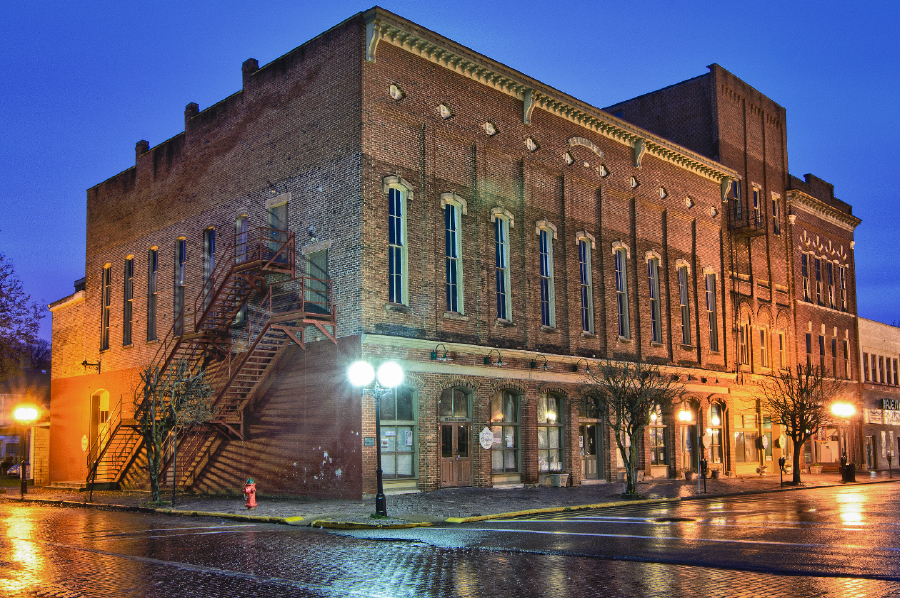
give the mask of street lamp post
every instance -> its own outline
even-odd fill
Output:
[[[30,424],[34,422],[38,416],[38,410],[32,406],[25,405],[15,408],[13,416],[22,426],[24,430],[21,445],[23,449],[22,456],[20,463],[20,490],[22,499],[27,492],[27,478],[28,442],[28,434],[30,430]]]
[[[374,381],[374,385],[371,390],[375,400],[376,470],[376,478],[377,488],[375,500],[376,513],[383,517],[387,517],[386,506],[386,499],[383,488],[383,472],[381,462],[380,407],[380,400],[391,393],[403,382],[404,373],[401,367],[395,362],[385,362],[378,369],[377,376],[372,365],[364,361],[355,361],[348,370],[348,378],[352,385],[364,389]]]
[[[839,441],[839,447],[842,456],[841,460],[842,464],[841,471],[842,477],[846,482],[849,475],[845,472],[849,462],[850,462],[846,430],[846,425],[850,417],[855,414],[855,408],[852,404],[846,403],[835,403],[831,409],[833,414],[840,418],[841,427],[840,434],[843,440],[843,449],[841,449]]]

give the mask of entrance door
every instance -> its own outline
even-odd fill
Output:
[[[866,461],[867,469],[872,470],[876,469],[875,460],[874,462],[875,452],[875,445],[873,436],[865,436],[865,457]]]
[[[697,428],[695,424],[681,427],[682,439],[682,469],[689,469],[698,470],[698,466],[697,433]]]
[[[471,429],[471,423],[441,423],[441,487],[472,486],[470,446]]]
[[[599,441],[598,433],[599,425],[594,423],[589,424],[582,424],[579,426],[580,446],[582,461],[582,467],[583,479],[601,479],[601,474],[603,474],[603,465],[598,455]]]

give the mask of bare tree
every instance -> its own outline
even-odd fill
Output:
[[[28,356],[28,347],[36,341],[40,319],[44,316],[42,307],[24,292],[23,284],[16,274],[12,263],[4,254],[0,252],[0,379],[12,375],[19,371],[23,359]]]
[[[798,364],[795,370],[785,369],[771,375],[759,383],[759,397],[772,415],[772,421],[786,427],[786,435],[791,439],[793,447],[792,465],[793,473],[792,484],[800,484],[800,458],[803,444],[816,435],[820,427],[830,422],[829,404],[841,394],[842,386],[838,380],[823,377],[819,368],[806,365]]]
[[[626,485],[624,495],[637,495],[637,475],[638,449],[644,430],[651,423],[651,413],[659,406],[665,409],[683,395],[683,386],[670,376],[663,375],[657,366],[644,363],[616,363],[608,361],[601,364],[596,372],[586,374],[587,381],[583,390],[583,401],[596,400],[601,416],[615,435],[616,443],[626,468]]]
[[[135,397],[135,413],[145,445],[152,501],[160,502],[160,476],[168,444],[177,447],[177,427],[208,421],[212,415],[212,392],[204,371],[192,372],[188,363],[183,360],[166,372],[161,372],[157,367],[149,366],[140,373],[142,385]]]
[[[31,368],[38,370],[49,370],[51,365],[51,346],[49,342],[43,339],[38,339],[27,347]]]

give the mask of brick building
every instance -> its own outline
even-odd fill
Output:
[[[795,241],[791,231],[784,109],[716,65],[709,74],[606,110],[597,109],[380,8],[358,14],[262,68],[251,58],[242,65],[243,89],[204,111],[191,102],[185,110],[185,132],[154,147],[138,141],[135,166],[89,190],[85,289],[54,304],[51,475],[54,480],[84,479],[95,466],[98,481],[141,486],[141,446],[133,430],[140,371],[151,362],[169,369],[179,358],[206,365],[217,394],[214,421],[184,431],[178,453],[177,481],[204,492],[235,488],[251,474],[263,492],[354,497],[375,492],[374,398],[349,386],[345,370],[354,359],[395,360],[406,370],[406,383],[382,403],[381,446],[386,483],[395,490],[542,483],[553,473],[567,473],[569,485],[617,478],[619,466],[614,443],[580,389],[586,367],[602,359],[654,362],[685,383],[686,402],[660,414],[640,446],[645,474],[671,476],[697,463],[696,429],[709,430],[708,454],[714,467],[734,474],[752,472],[781,453],[768,440],[780,436],[753,396],[753,377],[796,362],[799,347]],[[847,313],[831,309],[855,352],[852,252],[835,257],[846,269]],[[495,432],[490,450],[477,443],[484,427]],[[675,411],[690,409],[692,422],[678,425]],[[799,189],[797,203],[817,192]]]
[[[863,412],[862,450],[867,467],[872,470],[885,469],[896,464],[900,449],[900,373],[897,368],[900,357],[900,327],[859,318],[860,351],[859,358],[863,373],[860,377],[861,397]]]

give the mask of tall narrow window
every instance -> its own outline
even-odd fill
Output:
[[[844,368],[844,379],[850,379],[850,372],[849,347],[849,343],[847,339],[842,341],[843,346]],[[895,362],[895,385],[897,376],[896,369],[896,359]]]
[[[753,199],[754,221],[757,228],[761,227],[761,213],[760,190],[757,188],[753,188]]]
[[[556,327],[555,314],[555,294],[553,248],[553,230],[541,227],[538,232],[539,242],[539,255],[540,267],[539,271],[540,283],[541,313],[541,322],[543,326]]]
[[[716,293],[716,275],[713,273],[707,273],[705,277],[706,291],[706,305],[709,327],[709,345],[710,351],[719,351],[717,324]]]
[[[810,368],[812,367],[812,337],[811,333],[806,333],[806,357],[807,367]]]
[[[821,261],[817,256],[814,260],[814,270],[816,286],[815,291],[815,302],[819,305],[823,305],[822,290]]]
[[[157,285],[158,263],[158,250],[155,248],[151,248],[148,253],[148,274],[147,297],[147,340],[152,341],[157,340]]]
[[[520,471],[520,459],[519,455],[520,439],[520,420],[519,397],[508,391],[503,391],[493,397],[491,403],[491,427],[495,439],[500,439],[499,444],[494,444],[491,450],[493,473],[514,473]]]
[[[833,337],[831,340],[832,364],[832,377],[836,379],[838,378],[837,357],[838,353],[837,346],[837,338]]]
[[[100,351],[108,350],[110,346],[110,315],[111,293],[111,265],[105,265],[102,271],[101,288],[101,338]]]
[[[871,380],[874,384],[878,382],[877,367],[877,356],[871,354]]]
[[[774,234],[779,235],[781,231],[780,226],[780,205],[777,198],[774,198],[771,200],[772,204],[773,230]]]
[[[864,377],[864,381],[867,382],[871,381],[870,375],[869,362],[870,364],[869,357],[869,353],[863,353],[863,363]]]
[[[650,432],[650,457],[651,465],[663,465],[668,464],[665,436],[666,436],[666,424],[661,406],[657,405],[651,408],[649,434]]]
[[[175,249],[174,295],[174,333],[177,337],[184,333],[185,307],[184,301],[185,297],[186,275],[186,239],[177,239]]]
[[[495,263],[496,287],[497,319],[511,320],[511,306],[509,260],[509,246],[508,242],[509,222],[506,218],[495,216]]]
[[[133,257],[128,257],[125,262],[124,275],[124,279],[123,316],[123,346],[128,346],[132,344],[133,303],[133,284],[134,264]]]
[[[779,330],[777,335],[778,357],[776,364],[780,369],[785,369],[787,366],[787,357],[785,339],[785,332],[780,330]]]
[[[445,273],[446,311],[463,313],[463,297],[461,247],[460,230],[460,208],[454,203],[446,202],[445,207]]]
[[[825,374],[825,338],[822,334],[819,337],[819,370],[821,375],[824,376]]]
[[[846,268],[842,266],[839,266],[840,280],[841,306],[841,310],[847,312],[847,300],[846,283],[845,274]]]
[[[886,380],[885,379],[884,360],[883,356],[878,356],[879,364],[879,378],[878,383],[884,384]]]
[[[619,248],[614,251],[615,265],[617,309],[618,315],[618,333],[621,338],[630,338],[630,330],[626,265],[626,260],[627,254],[625,248]]]
[[[739,359],[740,363],[746,365],[750,363],[750,328],[748,323],[742,323],[739,329]]]
[[[655,343],[662,343],[661,320],[660,297],[659,270],[659,259],[652,257],[647,261],[648,267],[648,273],[650,308],[651,332],[651,341]]]
[[[759,331],[760,353],[760,367],[766,368],[770,367],[768,349],[768,329],[764,327],[760,327]]]
[[[325,314],[330,313],[332,303],[329,296],[330,288],[328,269],[328,249],[307,253],[306,269],[307,273],[305,306],[304,311],[312,313]]]
[[[578,240],[579,260],[580,294],[581,309],[582,331],[590,333],[594,331],[593,306],[592,275],[592,266],[591,243],[590,239],[582,238]]]
[[[809,260],[808,254],[802,252],[801,257],[801,272],[803,295],[803,301],[810,302]]]
[[[723,447],[723,431],[725,419],[724,410],[722,405],[718,403],[714,403],[710,405],[709,416],[709,428],[707,431],[710,437],[710,455],[712,463],[723,463],[724,454]]]
[[[245,215],[241,215],[236,219],[235,226],[235,263],[241,263],[247,259],[248,245],[248,217]]]
[[[898,359],[892,359],[893,365],[893,383],[896,387],[898,384]],[[847,353],[847,342],[845,339],[844,343],[845,347],[845,357]],[[847,378],[849,378],[849,374],[848,372]]]
[[[742,211],[740,191],[740,183],[737,181],[732,181],[732,188],[733,200],[732,198],[733,208],[734,220],[738,221],[742,220]]]
[[[539,399],[537,408],[538,460],[540,473],[561,472],[564,468],[564,424],[563,399],[555,395],[547,394]]]
[[[687,346],[691,345],[690,317],[689,300],[689,287],[688,268],[685,266],[679,266],[678,271],[679,297],[681,316],[681,332],[682,344]]]
[[[203,282],[204,308],[208,307],[213,295],[214,290],[212,287],[214,283],[212,276],[215,269],[215,258],[216,242],[215,229],[209,228],[203,231]]]
[[[390,187],[389,192],[389,217],[388,221],[389,237],[388,255],[389,301],[394,303],[406,304],[407,293],[406,215],[404,193],[396,187]]]
[[[825,271],[826,279],[826,306],[834,310],[835,306],[834,270],[834,264],[830,261],[826,263]]]

